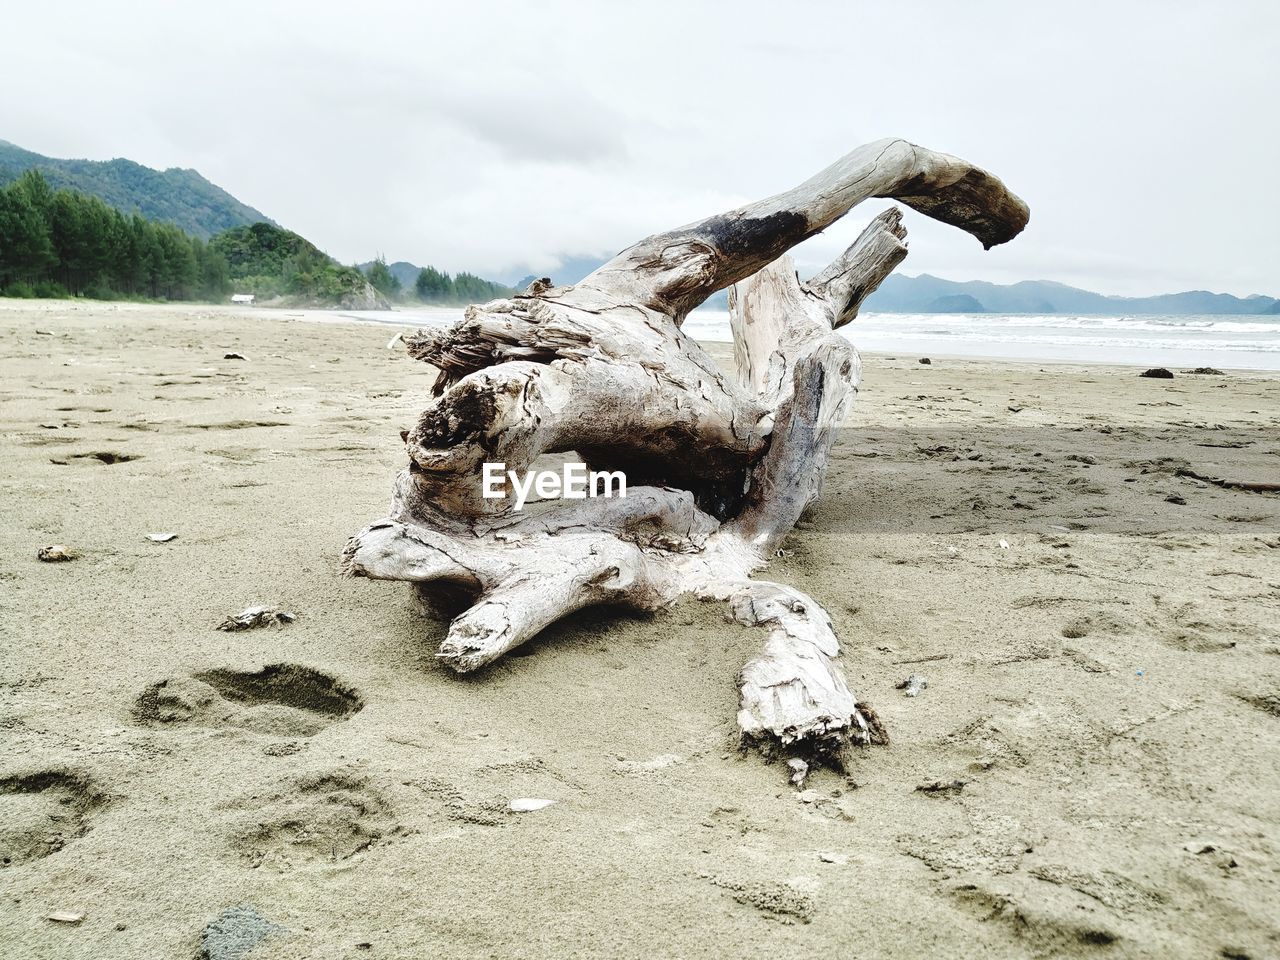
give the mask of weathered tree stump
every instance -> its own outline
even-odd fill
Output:
[[[642,240],[572,287],[535,282],[525,294],[468,308],[464,320],[451,328],[420,331],[405,340],[411,354],[437,368],[436,398],[405,437],[409,463],[396,482],[390,513],[351,539],[343,558],[353,576],[410,581],[427,612],[452,621],[438,657],[460,673],[483,667],[572,611],[602,603],[656,611],[684,593],[728,601],[734,619],[769,630],[762,652],[741,669],[738,723],[746,743],[835,760],[846,743],[868,743],[884,733],[849,689],[839,665],[839,645],[830,618],[816,600],[790,587],[751,578],[820,493],[830,449],[857,393],[861,359],[839,330],[907,254],[900,211],[894,207],[876,217],[844,254],[806,283],[799,280],[786,250],[825,228],[867,198],[892,198],[974,235],[987,247],[1009,241],[1025,227],[1029,209],[995,177],[963,161],[895,139],[860,147],[804,184],[770,199]],[[594,469],[626,471],[628,497],[562,501],[536,514],[513,513],[510,500],[482,497],[482,464],[502,461],[508,470],[527,471],[541,455],[573,451]],[[728,286],[738,376],[728,376],[680,327],[690,310]]]

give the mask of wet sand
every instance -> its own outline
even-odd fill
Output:
[[[0,588],[0,954],[17,958],[192,957],[252,944],[251,960],[356,957],[1266,957],[1280,954],[1276,913],[1280,746],[1280,498],[1195,479],[1273,480],[1280,474],[1280,377],[1255,373],[1144,379],[1131,367],[867,357],[863,390],[835,451],[824,499],[769,570],[823,602],[841,634],[849,683],[889,726],[891,745],[857,752],[844,775],[820,770],[798,793],[780,768],[734,748],[735,675],[762,637],[726,621],[721,607],[688,600],[648,620],[579,614],[481,675],[459,679],[432,659],[443,628],[412,613],[404,585],[342,579],[337,563],[345,538],[382,513],[404,454],[398,434],[425,405],[433,373],[387,346],[389,326],[307,322],[298,312],[0,301],[5,519]],[[296,612],[296,623],[237,632],[215,629],[226,616],[258,603]],[[38,562],[36,548],[57,543],[77,552],[71,563]],[[516,797],[555,799],[534,813],[507,812]],[[896,687],[912,672],[929,682],[914,699]]]

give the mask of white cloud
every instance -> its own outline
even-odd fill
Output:
[[[0,67],[0,138],[58,156],[125,156],[153,166],[190,166],[346,261],[386,256],[484,273],[550,269],[564,256],[611,253],[642,236],[793,185],[861,142],[898,135],[984,164],[1028,200],[1033,218],[1024,236],[987,254],[969,237],[909,214],[912,253],[903,269],[965,279],[1052,279],[1129,295],[1195,287],[1280,294],[1280,199],[1268,182],[1280,162],[1280,135],[1271,119],[1278,76],[1272,47],[1280,19],[1275,5],[942,3],[888,5],[653,2],[637,5],[473,3],[453,4],[139,4],[125,12],[106,4],[25,5],[5,12],[8,46]],[[798,259],[815,269],[847,243],[873,208],[804,245]]]

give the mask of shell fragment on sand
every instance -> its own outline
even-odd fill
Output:
[[[273,624],[285,624],[294,622],[297,618],[294,613],[263,606],[247,608],[239,614],[227,617],[216,629],[226,631],[236,631],[261,627]]]
[[[523,813],[532,812],[546,808],[558,802],[552,799],[530,798],[516,798],[509,801],[508,810],[515,813]]]
[[[177,538],[178,534],[170,532],[160,532],[158,533],[148,533],[146,538],[155,543],[167,543]]]
[[[922,675],[913,673],[897,685],[897,689],[903,689],[906,697],[917,697],[923,689],[928,688],[928,680]]]
[[[58,910],[51,913],[47,916],[48,920],[59,923],[72,924],[77,924],[85,919],[85,913],[81,911]]]

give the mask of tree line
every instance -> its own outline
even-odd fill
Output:
[[[406,290],[400,279],[391,270],[383,256],[369,264],[366,274],[371,284],[389,300],[404,300],[411,297],[423,303],[449,305],[482,303],[490,300],[513,296],[515,289],[463,271],[453,275],[430,266],[421,268],[410,290]]]
[[[144,298],[178,300],[223,300],[230,290],[231,278],[226,258],[210,245],[170,224],[149,221],[138,214],[124,214],[97,198],[69,189],[53,190],[39,171],[29,170],[0,190],[0,294],[18,297],[46,297],[85,296],[98,299]]]
[[[100,299],[224,300],[233,289],[265,299],[281,297],[320,304],[338,303],[360,292],[366,278],[358,269],[340,264],[295,233],[265,222],[230,228],[205,241],[172,224],[147,220],[138,213],[123,213],[96,197],[68,188],[54,190],[39,170],[28,170],[0,189],[0,296],[52,298],[78,296]],[[368,267],[367,280],[390,301],[411,297],[432,305],[477,303],[512,295],[513,289],[462,271],[455,275],[430,267],[422,268],[408,292],[381,257]]]

